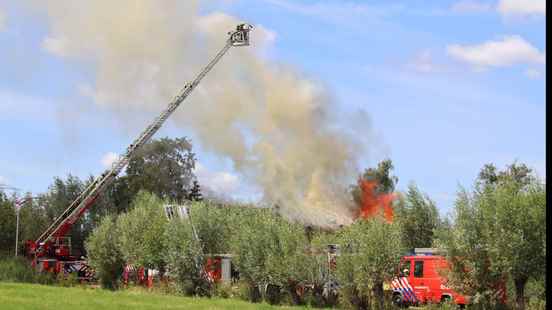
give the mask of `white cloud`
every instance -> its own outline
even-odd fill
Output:
[[[201,185],[206,187],[212,191],[216,193],[223,194],[227,194],[233,192],[237,190],[240,183],[238,176],[232,173],[224,171],[212,171],[200,164],[196,162],[196,166],[194,171]]]
[[[487,67],[505,67],[520,64],[537,64],[541,65],[545,63],[545,53],[541,52],[535,47],[518,35],[510,35],[494,41],[489,41],[475,45],[463,45],[455,44],[447,46],[447,53],[455,59],[473,66],[478,69],[484,69]]]
[[[546,15],[546,0],[502,0],[498,3],[497,10],[504,16],[519,16],[542,15]]]
[[[118,159],[118,154],[112,152],[108,152],[102,157],[101,162],[104,167],[107,168],[111,167],[114,162]]]
[[[464,13],[476,13],[487,12],[491,10],[492,10],[492,5],[489,3],[485,3],[477,1],[471,0],[463,0],[455,2],[451,7],[452,12]]]

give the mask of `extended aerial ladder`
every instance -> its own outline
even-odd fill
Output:
[[[71,256],[70,247],[64,237],[70,230],[72,226],[94,202],[97,198],[113,181],[120,172],[129,162],[132,157],[161,127],[169,117],[189,95],[206,75],[217,63],[231,47],[244,46],[249,45],[249,32],[253,27],[248,24],[239,24],[234,31],[231,31],[225,45],[197,76],[194,80],[186,84],[172,100],[167,107],[141,134],[111,166],[82,191],[79,195],[51,225],[34,241],[27,241],[27,254],[34,258],[33,264],[44,262],[42,268],[50,269],[51,262],[68,261],[76,258]]]

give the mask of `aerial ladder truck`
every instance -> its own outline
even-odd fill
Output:
[[[70,240],[66,235],[74,224],[90,207],[102,192],[113,182],[115,178],[142,146],[148,142],[170,116],[198,85],[201,81],[226,53],[232,47],[249,46],[249,32],[253,27],[248,24],[239,24],[234,31],[228,32],[229,36],[224,46],[196,77],[195,79],[185,85],[162,112],[128,147],[123,155],[119,156],[109,169],[104,172],[82,191],[79,195],[49,227],[35,240],[26,241],[26,255],[31,258],[33,266],[40,271],[65,272],[79,272],[79,278],[90,278],[91,272],[85,261],[72,255],[71,251]]]

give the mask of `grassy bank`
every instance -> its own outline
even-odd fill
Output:
[[[152,293],[139,290],[126,290],[114,292],[101,289],[74,287],[76,288],[67,288],[34,284],[12,283],[0,283],[0,309],[21,310],[25,309],[63,310],[100,309],[104,310],[117,309],[222,309],[238,309],[242,310],[251,309],[295,309],[290,307],[277,307],[264,304],[255,304],[233,299],[214,299],[171,296]]]

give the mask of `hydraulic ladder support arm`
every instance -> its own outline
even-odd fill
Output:
[[[40,236],[36,241],[34,245],[39,252],[45,243],[53,239],[64,236],[85,211],[92,205],[98,196],[115,178],[128,163],[137,150],[150,140],[150,139],[160,128],[169,117],[189,95],[197,86],[205,76],[217,63],[231,47],[238,46],[245,46],[249,45],[249,32],[253,26],[246,24],[241,24],[233,31],[228,33],[229,37],[225,45],[197,76],[194,80],[186,84],[168,105],[168,106],[140,135],[126,150],[111,167],[93,181],[45,231]]]

